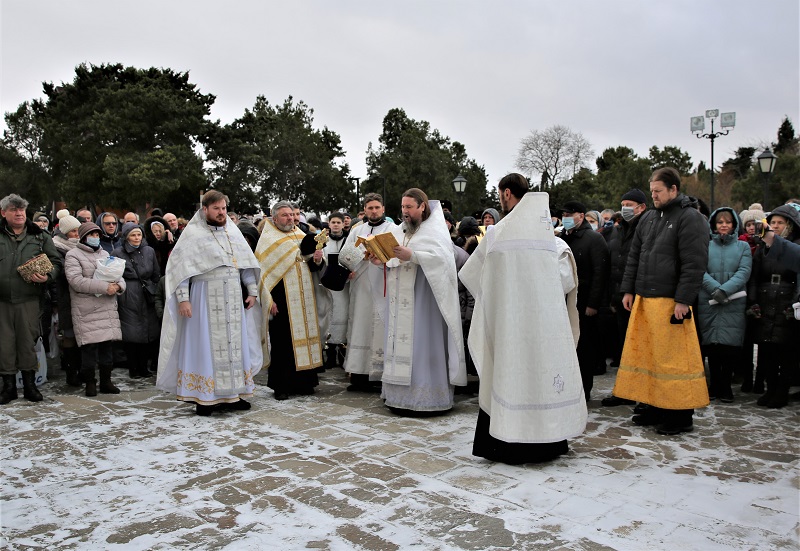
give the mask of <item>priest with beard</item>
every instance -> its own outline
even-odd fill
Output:
[[[385,311],[383,265],[375,265],[369,262],[361,262],[350,276],[350,295],[347,337],[348,349],[343,367],[350,377],[349,391],[378,391],[383,367],[383,347]],[[395,225],[385,217],[383,199],[378,193],[367,193],[364,198],[365,222],[354,227],[349,234],[345,245],[353,245],[358,237],[366,237],[387,232]]]
[[[157,382],[157,388],[176,393],[178,400],[196,403],[197,415],[207,416],[216,410],[248,410],[251,405],[244,399],[253,395],[255,376],[261,368],[262,360],[260,341],[261,314],[257,302],[258,279],[260,271],[256,258],[238,228],[227,216],[228,198],[219,191],[210,190],[202,198],[202,205],[184,230],[180,241],[175,245],[166,270],[165,294],[167,298],[162,327]]]
[[[508,174],[498,185],[501,206],[505,215],[497,224],[489,227],[486,235],[458,274],[460,279],[475,299],[475,303],[468,345],[480,377],[479,412],[472,454],[489,460],[512,464],[552,460],[568,451],[567,439],[583,433],[587,420],[587,411],[576,350],[579,334],[577,303],[577,269],[569,247],[554,236],[546,193],[528,193],[528,181],[521,174]],[[514,316],[513,312],[523,312],[524,316]]]
[[[467,384],[456,270],[452,246],[439,201],[429,201],[427,195],[419,188],[411,188],[403,194],[401,205],[404,223],[392,230],[399,245],[393,249],[395,256],[386,263],[386,313],[382,396],[387,407],[399,415],[420,416],[440,414],[453,408],[454,386],[463,386]]]
[[[262,273],[259,289],[264,316],[264,367],[268,367],[268,387],[274,390],[276,400],[285,400],[291,395],[311,395],[318,384],[317,368],[322,365],[322,346],[312,272],[318,272],[323,266],[323,250],[316,250],[310,255],[303,255],[300,246],[305,234],[295,226],[292,204],[286,201],[280,201],[271,208],[272,219],[265,222],[256,250],[256,254]]]

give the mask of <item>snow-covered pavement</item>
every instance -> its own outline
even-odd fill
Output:
[[[130,381],[123,370],[113,372],[122,394],[87,398],[64,384],[64,375],[56,366],[42,391],[46,401],[34,405],[21,398],[0,408],[2,491],[2,544],[12,549],[164,549],[479,550],[489,549],[630,550],[733,550],[798,549],[800,497],[798,470],[800,402],[778,411],[755,407],[755,396],[738,394],[735,404],[715,404],[696,413],[694,433],[669,438],[630,423],[630,407],[603,408],[599,401],[613,386],[613,372],[596,378],[587,431],[570,442],[570,454],[548,464],[513,467],[472,457],[471,445],[478,407],[476,396],[457,396],[457,407],[446,416],[423,419],[398,418],[385,409],[378,395],[345,392],[345,374],[339,369],[324,373],[316,395],[277,402],[266,387],[266,374],[260,374],[252,410],[196,417],[194,408],[154,389],[151,381]]]

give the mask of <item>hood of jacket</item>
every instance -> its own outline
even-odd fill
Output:
[[[155,237],[152,231],[152,224],[156,222],[160,223],[164,227],[165,233],[164,237],[161,241],[167,240],[166,233],[170,228],[168,224],[164,220],[161,216],[151,216],[145,220],[143,225],[144,229],[144,236],[148,244],[152,245],[159,242]]]
[[[500,217],[499,213],[496,209],[492,208],[486,208],[481,215],[481,223],[484,216],[488,213],[492,216],[496,224],[500,221]]]
[[[736,212],[731,207],[720,207],[713,212],[711,214],[708,221],[712,240],[722,243],[736,241],[743,230],[743,226]],[[731,214],[733,222],[733,229],[730,235],[723,236],[716,232],[716,217],[723,212],[728,212]]]
[[[791,242],[800,238],[800,205],[793,203],[792,204],[782,205],[774,209],[767,217],[767,222],[769,223],[774,215],[779,215],[791,221],[793,226],[792,233],[787,237]]]
[[[112,212],[105,211],[101,213],[96,219],[95,224],[100,228],[101,234],[101,239],[114,240],[119,236],[120,229],[120,225],[118,216]],[[109,233],[107,232],[103,223],[103,218],[109,215],[113,216],[117,224],[116,225],[113,233]]]

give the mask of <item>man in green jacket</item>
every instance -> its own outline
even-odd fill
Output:
[[[16,371],[22,371],[24,397],[30,401],[36,402],[44,399],[34,383],[38,364],[34,346],[40,335],[39,313],[40,303],[46,290],[46,285],[57,278],[62,268],[62,261],[50,236],[26,217],[27,201],[18,195],[12,193],[0,200],[0,288],[0,369],[4,386],[0,394],[0,404],[5,404],[17,398]],[[54,268],[47,275],[33,274],[30,282],[26,282],[16,269],[39,254],[46,254]]]

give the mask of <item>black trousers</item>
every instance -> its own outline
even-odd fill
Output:
[[[718,344],[703,345],[702,352],[708,359],[710,378],[709,392],[712,397],[723,397],[731,395],[731,385],[733,370],[736,365],[740,362],[741,354],[741,347]]]
[[[103,341],[105,342],[86,344],[80,347],[81,355],[82,369],[88,369],[93,370],[99,366],[106,366],[111,367],[113,364],[113,356],[112,341]]]
[[[581,377],[586,398],[588,401],[593,385],[593,374],[601,354],[599,343],[599,319],[597,315],[593,316],[585,316],[585,307],[579,309],[579,314],[580,336],[577,348],[577,355],[580,366]]]

